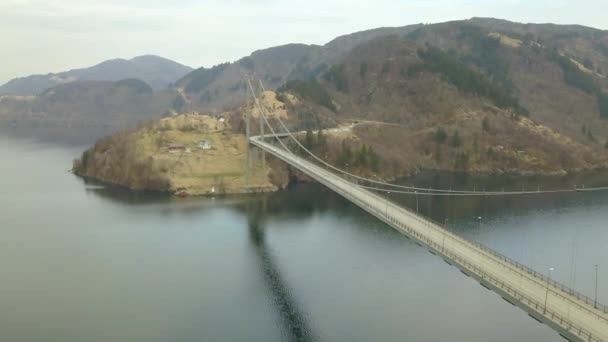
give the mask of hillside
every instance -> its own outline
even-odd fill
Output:
[[[220,119],[206,115],[192,114],[186,114],[165,118],[135,129],[115,134],[98,142],[74,162],[74,172],[83,176],[126,187],[136,190],[144,189],[169,192],[177,194],[199,195],[274,191],[278,187],[270,181],[274,178],[268,166],[263,168],[258,159],[252,158],[252,165],[250,173],[246,173],[247,144],[244,135],[233,132],[230,116]]]
[[[147,83],[155,90],[164,89],[192,70],[191,68],[158,56],[147,55],[133,58],[129,60],[121,59],[108,60],[91,67],[44,75],[33,75],[14,79],[0,87],[0,95],[15,95],[24,96],[40,94],[51,87],[77,81],[118,81],[124,79],[140,79]]]
[[[534,95],[540,91],[530,93],[529,89],[550,86],[552,82],[548,84],[531,84],[524,90],[525,76],[531,77],[528,69],[506,70],[506,66],[516,62],[523,68],[523,63],[535,64],[541,60],[533,58],[538,50],[557,51],[585,72],[592,71],[590,76],[605,80],[608,67],[608,41],[603,31],[580,26],[567,26],[547,24],[522,24],[487,18],[474,18],[469,20],[427,25],[413,25],[395,28],[381,28],[338,37],[323,46],[292,44],[258,51],[234,63],[228,63],[209,68],[197,69],[177,82],[176,86],[182,94],[177,110],[220,111],[241,105],[245,101],[244,75],[255,75],[263,80],[268,89],[276,89],[291,80],[302,80],[320,76],[328,71],[332,65],[338,65],[353,48],[379,37],[390,35],[408,38],[419,45],[430,44],[445,51],[451,51],[469,59],[468,64],[478,71],[491,73],[490,78],[495,78],[510,87],[509,82],[519,82],[521,94],[532,96],[520,99],[523,110],[530,106],[540,116],[548,117],[553,109],[548,102],[539,105]],[[539,64],[537,74],[559,73],[559,67],[555,70],[554,62],[546,68]],[[569,131],[581,130],[572,123]],[[494,41],[499,41],[501,46],[492,45]],[[523,46],[514,47],[525,41]]]
[[[407,36],[419,45],[428,44],[452,53],[469,67],[484,74],[487,78],[503,88],[529,112],[532,119],[557,129],[578,139],[586,137],[587,133],[583,131],[582,126],[593,128],[592,134],[606,134],[607,122],[603,117],[608,117],[608,80],[605,75],[608,68],[608,32],[580,26],[564,26],[545,24],[537,25],[513,23],[502,20],[475,18],[469,21],[447,23],[427,26]]]
[[[353,48],[358,45],[374,38],[392,34],[404,35],[417,29],[422,25],[411,25],[397,28],[381,28],[359,32],[339,37],[322,46],[316,45],[291,44],[255,51],[249,56],[243,58],[233,63],[227,63],[208,68],[201,68],[193,71],[177,82],[176,86],[184,95],[184,106],[179,108],[185,110],[210,111],[216,110],[221,111],[239,106],[245,102],[245,84],[243,80],[244,75],[254,75],[263,80],[269,89],[276,89],[291,80],[306,79],[320,74],[325,71]]]
[[[556,40],[554,45],[549,43],[554,36],[542,30],[542,38],[531,34],[524,40],[519,33],[485,27],[493,20],[484,20],[485,25],[476,25],[474,20],[425,26],[405,36],[382,37],[359,45],[327,71],[310,81],[291,83],[278,90],[298,96],[303,101],[332,112],[331,117],[338,122],[348,120],[369,121],[377,123],[356,127],[348,151],[336,145],[328,156],[338,163],[342,155],[350,156],[348,164],[356,171],[354,151],[370,145],[393,171],[392,175],[409,174],[421,168],[479,173],[558,174],[605,167],[607,158],[605,143],[608,139],[608,121],[607,82],[602,70],[608,59],[592,48],[602,45],[608,33],[585,28],[586,35]],[[576,46],[587,46],[591,50],[576,50]]]
[[[448,120],[421,126],[373,121],[340,119],[336,113],[300,94],[292,95],[287,88],[281,93],[265,91],[259,101],[269,112],[269,119],[276,131],[282,132],[277,121],[278,117],[291,127],[300,143],[328,162],[350,172],[384,180],[414,175],[420,168],[479,174],[561,175],[595,169],[605,169],[608,165],[608,154],[600,147],[581,144],[549,128],[524,117],[514,117],[512,111],[500,109],[477,99],[462,100],[462,105]],[[208,195],[273,191],[284,187],[291,181],[308,181],[307,177],[268,155],[265,168],[261,165],[259,152],[251,148],[251,172],[246,173],[247,147],[244,132],[246,115],[250,115],[253,121],[251,128],[252,134],[258,134],[257,120],[259,113],[252,103],[232,111],[222,113],[216,117],[196,113],[176,115],[143,125],[136,129],[114,134],[99,141],[74,162],[73,171],[82,176],[138,190],[151,190],[168,192],[179,195]],[[286,144],[292,151],[312,160],[296,143],[287,140]],[[443,92],[457,92],[444,85]],[[325,128],[321,130],[311,130],[313,126]],[[308,131],[297,131],[300,127]]]

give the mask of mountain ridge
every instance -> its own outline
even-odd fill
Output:
[[[470,105],[481,97],[487,106],[498,106],[500,110],[516,109],[518,115],[530,115],[531,119],[587,144],[590,138],[603,140],[608,129],[602,116],[608,106],[608,32],[585,27],[536,24],[523,24],[489,18],[474,18],[437,24],[420,24],[372,29],[338,37],[322,45],[289,44],[258,50],[234,62],[196,69],[176,79],[173,87],[157,88],[143,79],[153,90],[152,98],[160,97],[155,106],[139,109],[131,107],[107,107],[113,113],[106,118],[119,118],[114,111],[123,111],[123,119],[132,114],[134,120],[121,120],[132,124],[141,119],[140,113],[147,109],[147,120],[175,113],[215,113],[233,109],[243,105],[246,99],[245,77],[249,75],[261,79],[268,90],[277,90],[292,81],[316,79],[318,83],[298,88],[316,92],[314,96],[302,99],[310,106],[299,115],[302,122],[310,122],[311,109],[320,101],[338,117],[349,111],[350,116],[390,122],[411,121],[419,125],[432,124],[422,113],[436,110],[441,107],[429,94],[444,96],[428,86],[434,85],[449,92],[449,100]],[[86,88],[103,100],[97,101],[93,95],[80,100],[74,97],[69,108],[79,108],[80,112],[69,116],[56,111],[43,111],[41,105],[31,107],[27,101],[5,97],[0,102],[0,121],[14,125],[36,124],[36,119],[51,123],[71,121],[67,124],[102,123],[96,117],[105,113],[98,108],[99,102],[123,103],[121,96],[142,96],[131,92],[107,91],[107,86],[98,85]],[[400,59],[399,50],[389,51],[395,46],[406,45],[410,60]],[[155,56],[141,56],[132,59],[154,65],[157,61]],[[130,80],[129,85],[148,93],[147,86]],[[78,82],[73,82],[65,91],[78,93]],[[110,64],[130,63],[125,60],[112,60]],[[40,104],[51,99],[40,97],[35,102]],[[120,128],[112,122],[104,122],[105,126]],[[453,112],[450,105],[444,103],[445,111]],[[354,63],[355,55],[367,57]],[[412,118],[407,111],[421,113]],[[410,92],[397,91],[398,86]],[[374,97],[386,99],[375,102]]]
[[[54,86],[71,82],[88,80],[97,81],[117,81],[123,79],[136,78],[148,83],[154,90],[164,89],[181,77],[192,70],[192,68],[162,57],[151,55],[142,55],[128,59],[116,58],[103,61],[90,67],[78,68],[55,73],[39,74],[15,78],[0,86],[0,95],[16,95],[20,96],[37,95]]]

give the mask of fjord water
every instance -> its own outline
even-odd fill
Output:
[[[0,335],[2,341],[419,341],[561,341],[559,336],[501,298],[335,194],[316,184],[305,184],[289,190],[267,195],[190,199],[177,199],[151,193],[133,193],[117,188],[87,183],[66,171],[83,148],[68,148],[0,137]],[[595,280],[594,265],[599,264],[599,300],[608,303],[608,193],[575,193],[566,195],[499,199],[485,198],[420,201],[419,210],[441,220],[448,219],[449,227],[463,236],[480,241],[541,271],[554,266],[553,277],[593,297]],[[411,197],[406,204],[416,207]]]

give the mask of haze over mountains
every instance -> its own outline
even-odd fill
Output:
[[[91,67],[56,73],[50,73],[46,75],[34,75],[13,79],[0,87],[0,95],[37,95],[53,86],[79,81],[116,81],[133,78],[142,80],[156,90],[165,88],[192,70],[192,68],[161,57],[150,55],[143,55],[128,60],[122,59],[108,60]]]

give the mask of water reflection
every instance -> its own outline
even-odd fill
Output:
[[[242,212],[248,212],[247,203],[264,199],[268,210],[272,212],[274,217],[295,219],[308,217],[313,214],[331,211],[349,215],[359,211],[349,202],[344,201],[319,184],[313,183],[295,185],[288,190],[270,194],[220,196],[213,198],[176,198],[164,193],[148,191],[133,191],[117,186],[108,185],[91,180],[82,179],[86,192],[107,200],[121,204],[138,206],[156,204],[176,204],[182,211],[188,208],[199,210],[201,206],[218,205],[234,208]],[[390,193],[390,199],[439,222],[471,221],[478,217],[490,217],[502,212],[508,207],[509,212],[522,214],[556,208],[563,210],[574,207],[589,207],[606,197],[604,192],[573,192],[567,193],[534,194],[511,196],[483,196],[465,197],[409,195]],[[468,190],[506,191],[528,189],[563,189],[586,186],[608,186],[608,174],[599,172],[575,176],[553,177],[526,177],[504,176],[469,177],[456,174],[437,172],[424,172],[402,183],[422,187]],[[299,196],[292,196],[295,191]]]
[[[150,204],[165,204],[171,202],[171,197],[169,194],[152,191],[133,191],[123,187],[104,183],[89,179],[80,178],[87,194],[91,194],[110,201],[125,205],[134,206],[140,206]]]
[[[191,211],[196,212],[205,208],[215,207],[230,208],[249,215],[251,203],[263,202],[265,207],[264,212],[272,212],[273,219],[284,220],[291,220],[306,219],[315,213],[338,212],[345,215],[349,215],[359,212],[353,204],[343,200],[337,195],[317,183],[301,183],[293,186],[286,190],[273,193],[232,195],[226,196],[178,198],[166,193],[151,191],[133,191],[123,187],[104,183],[89,179],[80,178],[86,193],[111,202],[122,205],[142,207],[143,206],[158,206],[160,210],[172,211],[179,210],[182,214]]]
[[[605,264],[606,256],[604,222],[608,193],[573,192],[569,193],[495,197],[418,197],[418,209],[420,213],[443,223],[448,219],[448,228],[466,238],[479,241],[520,262],[539,270],[556,267],[555,279],[583,293],[593,294],[593,287],[590,264]],[[355,206],[319,184],[301,184],[289,190],[270,194],[231,196],[211,198],[174,198],[165,194],[134,192],[114,187],[100,187],[94,183],[87,183],[87,193],[112,203],[130,215],[141,215],[142,209],[168,215],[199,215],[204,211],[220,208],[247,217],[247,237],[266,288],[270,295],[286,340],[297,341],[311,341],[319,338],[311,330],[311,322],[294,298],[307,298],[305,293],[294,294],[285,279],[286,271],[281,272],[279,266],[285,259],[277,260],[278,255],[267,245],[265,226],[268,219],[280,223],[283,230],[301,227],[297,222],[308,221],[315,215],[354,218],[376,221]],[[465,189],[472,189],[474,184],[477,189],[521,189],[523,182],[528,189],[534,183],[542,189],[566,188],[577,180],[565,178],[542,178],[514,179],[496,177],[484,179],[468,178],[466,183],[458,183],[448,177],[442,178],[432,177],[417,180],[420,186],[450,187],[454,183]],[[416,210],[416,197],[391,194],[391,199]],[[366,223],[349,226],[349,232],[353,234],[360,230],[369,231],[371,224]],[[595,185],[605,185],[604,180],[598,176]]]
[[[324,196],[322,200],[318,198],[320,187],[308,184],[300,186],[292,190],[270,194],[219,196],[211,198],[176,198],[166,194],[154,192],[132,191],[118,186],[106,185],[91,180],[83,180],[87,194],[91,194],[101,199],[115,203],[120,207],[126,205],[128,210],[133,211],[134,207],[152,209],[163,214],[187,214],[200,215],[202,211],[214,209],[219,207],[241,213],[247,217],[248,239],[255,255],[265,284],[272,298],[272,303],[279,317],[281,333],[285,340],[301,342],[319,340],[310,328],[309,320],[303,312],[281,272],[273,254],[266,242],[265,221],[270,214],[275,219],[282,220],[305,219],[319,211],[326,211],[335,209],[337,205],[343,207],[353,207],[334,196]],[[303,196],[293,196],[293,191],[296,191]]]
[[[265,282],[273,297],[273,303],[278,311],[282,325],[282,335],[286,337],[290,341],[296,341],[301,342],[318,340],[314,335],[310,327],[307,319],[302,312],[298,304],[291,294],[291,290],[285,281],[277,265],[269,248],[267,247],[265,235],[264,222],[267,211],[267,201],[265,196],[261,201],[255,200],[246,201],[249,233],[249,239],[259,259],[259,263]]]

